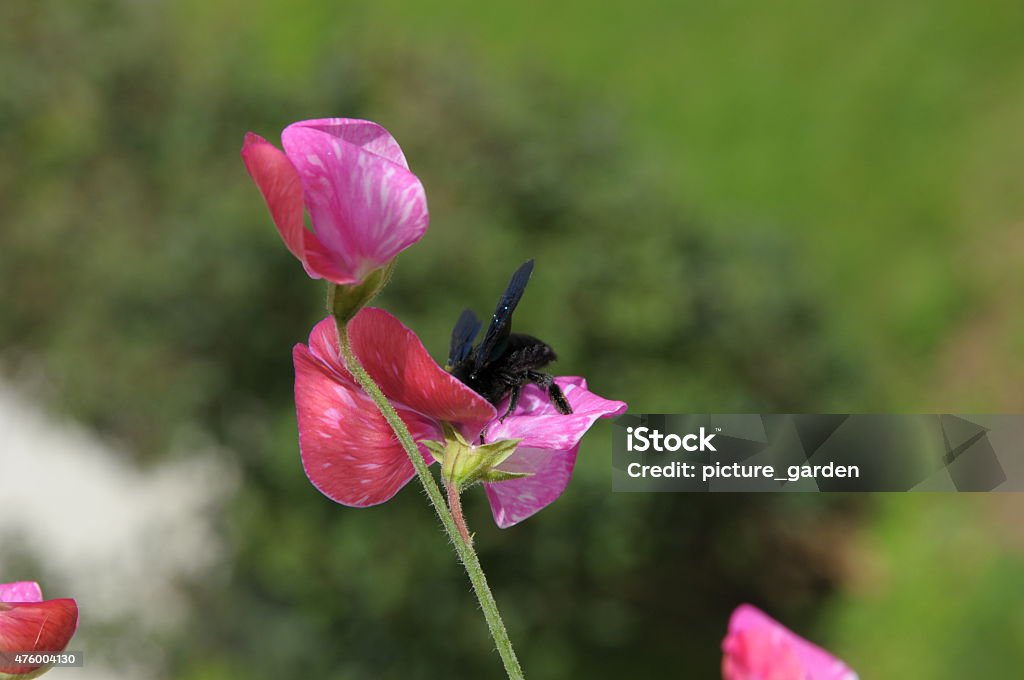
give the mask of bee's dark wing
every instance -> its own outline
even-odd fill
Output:
[[[465,309],[462,313],[453,329],[450,344],[450,350],[447,365],[451,367],[455,366],[467,359],[472,351],[472,346],[481,327],[481,322],[471,310]]]
[[[522,296],[533,270],[534,262],[532,259],[527,261],[516,270],[498,304],[484,338],[476,352],[474,370],[478,371],[501,354],[511,332],[511,321],[512,315]]]

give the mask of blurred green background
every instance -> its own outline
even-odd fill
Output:
[[[500,677],[500,666],[466,583],[422,497],[411,488],[380,508],[358,511],[334,505],[311,488],[299,465],[292,399],[290,349],[322,314],[323,292],[284,249],[237,154],[249,129],[273,140],[293,120],[328,116],[369,117],[393,132],[428,191],[432,228],[404,257],[380,302],[413,327],[438,359],[461,308],[487,312],[516,264],[533,256],[538,266],[516,323],[558,348],[558,373],[585,375],[599,394],[627,401],[634,412],[1020,411],[1024,406],[1024,318],[1018,302],[1024,281],[1024,46],[1021,2],[843,3],[812,2],[448,3],[265,1],[17,0],[0,4],[0,286],[0,369],[4,378],[123,448],[144,468],[213,441],[238,462],[241,483],[216,522],[229,559],[179,585],[193,612],[187,623],[154,643],[169,651],[150,672],[179,679]],[[1024,663],[1024,504],[1016,496],[938,495],[757,497],[611,494],[607,422],[590,434],[568,493],[537,517],[506,531],[495,529],[481,492],[466,498],[468,519],[529,678],[716,677],[727,614],[740,602],[751,601],[848,660],[863,678],[1013,677]],[[82,629],[95,648],[125,633]]]

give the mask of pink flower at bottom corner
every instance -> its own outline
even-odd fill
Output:
[[[722,644],[723,653],[722,672],[723,680],[857,680],[857,676],[846,664],[823,649],[800,637],[758,609],[748,604],[742,604],[734,611],[730,619],[728,633]]]
[[[598,419],[620,415],[628,409],[625,402],[608,400],[588,390],[586,381],[583,377],[568,376],[555,379],[572,407],[573,413],[565,416],[555,409],[545,391],[534,385],[524,387],[516,410],[501,423],[496,418],[485,430],[487,443],[503,439],[522,439],[513,455],[498,466],[502,471],[531,473],[528,477],[484,485],[495,522],[502,528],[508,528],[530,517],[555,501],[565,490],[573,473],[581,439]]]
[[[75,600],[68,598],[44,600],[40,586],[34,582],[0,583],[0,678],[18,678],[25,679],[37,677],[49,669],[39,664],[17,663],[10,653],[18,652],[59,652],[64,650],[77,629],[78,619],[78,608]]]

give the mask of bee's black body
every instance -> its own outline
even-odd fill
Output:
[[[535,337],[511,332],[511,316],[523,293],[533,268],[533,261],[529,260],[516,271],[498,305],[482,342],[474,348],[473,344],[482,324],[471,310],[464,310],[453,330],[448,365],[454,376],[496,406],[509,394],[509,405],[502,420],[514,411],[522,389],[526,384],[534,383],[546,390],[555,408],[562,414],[573,413],[570,404],[551,376],[538,370],[556,360],[557,356],[551,347]]]

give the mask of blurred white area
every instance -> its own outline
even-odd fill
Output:
[[[237,475],[227,456],[209,451],[143,470],[109,447],[84,428],[44,413],[38,406],[26,402],[12,387],[0,382],[0,478],[3,488],[0,504],[0,581],[39,580],[46,597],[74,597],[80,606],[80,628],[68,649],[85,652],[84,668],[55,669],[45,676],[57,680],[151,680],[159,676],[146,666],[146,650],[135,648],[139,655],[129,659],[119,651],[104,660],[110,639],[101,646],[90,644],[90,626],[102,626],[106,635],[128,621],[134,640],[166,632],[184,623],[189,612],[177,586],[185,579],[194,580],[222,559],[224,551],[211,519],[236,486]],[[42,575],[10,573],[3,547],[12,545],[34,557],[63,588],[55,593]]]

